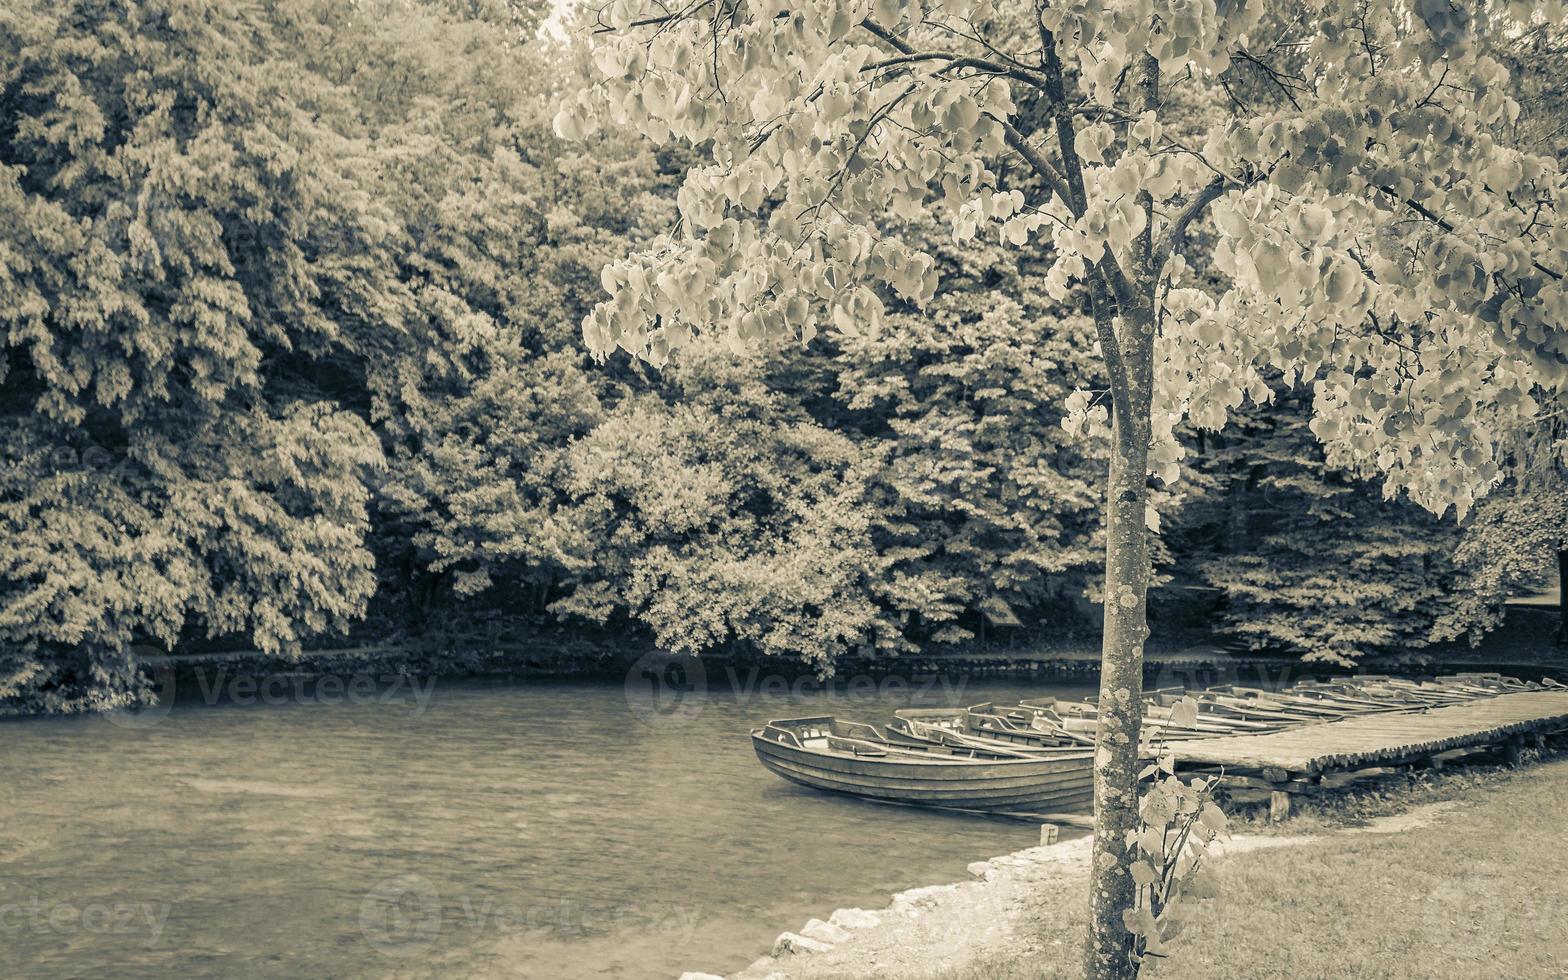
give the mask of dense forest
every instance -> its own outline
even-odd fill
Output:
[[[1098,446],[1063,429],[1075,381],[1093,373],[1093,333],[1080,296],[1054,300],[1043,269],[992,243],[961,244],[930,215],[903,215],[895,232],[937,258],[938,300],[798,345],[681,359],[658,371],[624,358],[595,364],[581,344],[581,318],[602,295],[600,268],[673,222],[675,186],[696,157],[619,133],[566,143],[551,131],[557,104],[585,76],[584,53],[541,26],[549,4],[479,0],[21,2],[0,13],[0,700],[53,712],[111,705],[140,695],[134,650],[220,642],[286,655],[351,639],[417,644],[476,630],[618,633],[680,651],[742,651],[826,666],[848,651],[894,654],[995,640],[995,623],[1024,643],[1092,630],[1104,462]],[[1481,633],[1499,624],[1505,598],[1554,574],[1568,531],[1561,431],[1520,433],[1515,471],[1465,521],[1436,517],[1328,459],[1308,426],[1311,386],[1278,379],[1273,397],[1222,434],[1182,433],[1192,478],[1158,494],[1160,602],[1247,646],[1336,662]],[[1563,52],[1539,37],[1520,39],[1525,137],[1561,146]]]

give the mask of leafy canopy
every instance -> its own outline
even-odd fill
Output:
[[[1431,510],[1465,509],[1498,479],[1501,433],[1528,421],[1568,377],[1568,299],[1563,281],[1568,186],[1553,159],[1505,147],[1492,133],[1518,115],[1506,67],[1487,52],[1539,19],[1560,20],[1560,2],[1454,6],[1443,0],[1307,0],[1288,22],[1255,0],[1136,0],[1060,3],[894,0],[702,0],[677,7],[618,0],[600,9],[592,57],[602,80],[556,115],[557,132],[576,138],[608,125],[708,146],[710,161],[686,175],[677,227],[602,276],[609,295],[583,322],[587,345],[602,355],[619,347],[659,365],[706,330],[740,346],[783,337],[809,342],[825,323],[846,334],[876,328],[889,300],[922,306],[936,288],[933,259],[901,242],[890,226],[931,206],[948,217],[959,240],[983,234],[1018,247],[1050,245],[1055,260],[1046,280],[1059,294],[1084,278],[1106,316],[1099,337],[1119,400],[1120,352],[1132,332],[1158,328],[1150,469],[1168,482],[1177,478],[1182,450],[1171,433],[1182,418],[1213,429],[1247,399],[1267,399],[1266,371],[1314,382],[1314,432],[1347,464],[1385,472],[1389,493],[1402,489]],[[1153,61],[1164,89],[1152,104],[1183,88],[1224,88],[1226,109],[1205,126],[1129,107]],[[1182,254],[1190,226],[1211,211],[1215,230],[1208,255],[1223,284],[1202,289]],[[987,162],[1004,149],[1036,179],[1026,190]],[[1267,79],[1261,95],[1235,96],[1243,72]],[[1096,424],[1086,395],[1069,423]],[[1018,108],[1024,98],[1044,108],[1030,121]]]
[[[244,633],[267,652],[295,651],[304,637],[343,628],[359,614],[376,583],[363,539],[368,523],[367,475],[381,465],[381,450],[364,419],[340,409],[315,381],[320,366],[360,342],[388,249],[382,213],[342,181],[342,143],[321,121],[334,95],[285,65],[298,6],[226,16],[203,0],[157,0],[131,5],[28,2],[0,10],[0,309],[0,697],[40,690],[42,707],[61,709],[108,703],[72,693],[98,689],[115,698],[127,646],[150,639],[173,645],[193,623],[212,633]]]
[[[1195,494],[1178,517],[1171,544],[1183,557],[1178,571],[1218,593],[1212,624],[1252,648],[1294,652],[1308,661],[1328,661],[1347,666],[1374,652],[1407,652],[1427,645],[1437,622],[1451,613],[1457,601],[1456,570],[1450,558],[1462,538],[1461,528],[1403,500],[1385,500],[1370,482],[1351,478],[1331,465],[1309,428],[1310,398],[1300,391],[1278,393],[1273,405],[1238,410],[1223,435],[1214,435],[1192,468],[1219,483],[1219,492]],[[1495,490],[1476,510],[1483,514],[1500,493]]]

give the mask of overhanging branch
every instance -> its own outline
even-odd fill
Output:
[[[1072,196],[1062,176],[1039,152],[1027,142],[1027,138],[1006,120],[988,112],[987,115],[1001,125],[1007,142],[1021,158],[1025,160],[1070,209],[1072,206]]]
[[[989,75],[1013,79],[1041,91],[1045,91],[1045,82],[1032,74],[994,61],[953,52],[917,52],[912,50],[898,56],[867,64],[861,71],[871,71],[920,62],[943,61],[948,62],[936,71],[943,71],[971,68]]]
[[[1455,233],[1455,227],[1445,219],[1418,202],[1401,196],[1393,189],[1387,186],[1378,186],[1380,191],[1406,206],[1419,215],[1449,233]],[[1546,267],[1532,259],[1531,264],[1538,271],[1556,281],[1563,280],[1563,274]]]
[[[1184,243],[1187,230],[1191,223],[1198,218],[1211,203],[1223,195],[1232,182],[1217,176],[1201,189],[1187,202],[1176,216],[1154,249],[1152,265],[1156,271],[1163,268],[1166,263]]]

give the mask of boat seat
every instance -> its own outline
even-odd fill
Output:
[[[836,739],[827,739],[827,748],[834,751],[849,752],[857,756],[867,756],[874,757],[888,755],[886,750],[859,741]]]

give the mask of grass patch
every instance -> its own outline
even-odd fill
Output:
[[[1176,955],[1148,972],[1154,978],[1272,977],[1417,978],[1546,977],[1568,975],[1568,848],[1560,815],[1568,811],[1568,760],[1557,759],[1451,795],[1466,804],[1431,825],[1400,834],[1348,834],[1305,845],[1262,851],[1240,857],[1226,869],[1221,896],[1201,910],[1179,941]]]
[[[1529,780],[1538,763],[1565,757],[1561,751],[1525,749],[1519,768],[1500,763],[1485,754],[1472,755],[1469,760],[1442,770],[1404,770],[1357,778],[1316,797],[1298,797],[1293,801],[1291,819],[1282,823],[1270,823],[1267,799],[1244,802],[1224,801],[1234,834],[1301,836],[1360,826],[1375,818],[1397,814],[1416,806],[1439,801],[1471,799],[1472,795],[1523,778]]]
[[[1236,831],[1328,836],[1309,842],[1237,855],[1223,867],[1220,897],[1203,905],[1173,946],[1173,957],[1153,964],[1144,974],[1152,980],[1214,980],[1218,978],[1468,978],[1568,976],[1568,851],[1562,815],[1568,812],[1568,758],[1558,753],[1519,770],[1472,765],[1437,773],[1399,774],[1373,780],[1307,805],[1300,817],[1276,826],[1257,823],[1257,815],[1243,813]],[[899,980],[1073,980],[1081,977],[1078,960],[1086,921],[1082,888],[1039,896],[1029,915],[1036,927],[1014,947],[983,954],[959,971],[898,973]],[[1337,833],[1370,820],[1443,799],[1461,803],[1432,824],[1397,833]]]

